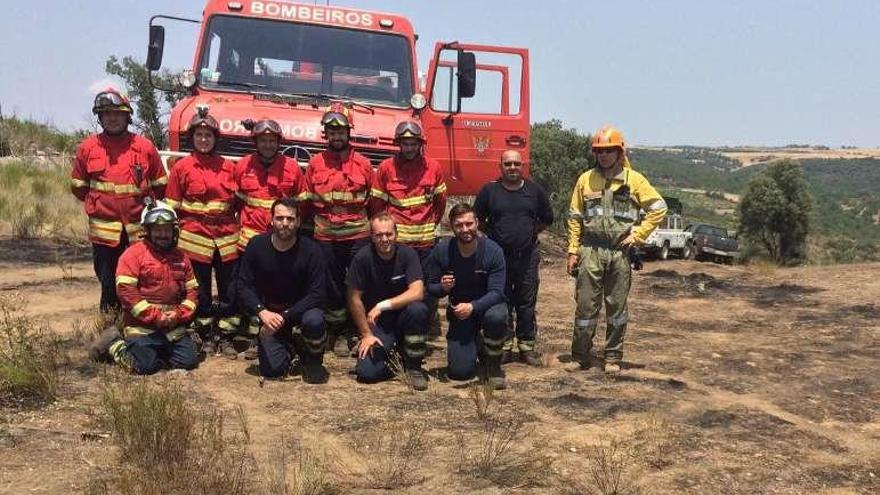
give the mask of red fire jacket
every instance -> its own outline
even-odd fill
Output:
[[[312,204],[311,208],[314,213],[315,239],[325,241],[344,241],[364,238],[369,235],[368,212],[369,195],[374,173],[369,160],[360,154],[352,150],[345,161],[340,160],[337,153],[330,151],[325,151],[311,158],[305,174],[306,184]]]
[[[446,205],[447,198],[445,177],[436,160],[420,156],[407,162],[397,157],[388,158],[381,163],[375,175],[371,191],[371,214],[387,211],[394,219],[397,225],[398,234],[397,241],[415,247],[431,247],[435,240],[435,231],[442,218]]]
[[[136,240],[141,232],[140,215],[143,208],[143,199],[148,196],[158,199],[164,196],[167,179],[164,168],[155,146],[146,138],[129,133],[118,136],[99,134],[89,136],[78,146],[74,159],[71,175],[71,191],[79,200],[84,201],[84,209],[89,219],[89,240],[93,243],[109,246],[118,246],[124,228],[132,241]]]
[[[177,210],[181,228],[179,246],[192,260],[204,263],[211,263],[214,251],[218,250],[223,262],[232,261],[238,257],[237,245],[239,236],[239,227],[234,208],[235,194],[237,187],[233,178],[233,163],[219,156],[194,153],[174,164],[171,170],[166,195],[166,203]]]
[[[268,168],[264,166],[258,154],[251,154],[238,161],[234,167],[233,178],[237,186],[238,209],[241,229],[238,244],[238,251],[243,252],[251,238],[255,235],[269,231],[271,223],[271,207],[275,200],[286,197],[294,198],[298,201],[308,200],[308,196],[303,175],[297,162],[293,159],[279,155]]]
[[[147,241],[140,241],[128,247],[119,259],[116,274],[116,290],[125,313],[124,318],[124,334],[127,339],[150,334],[156,331],[164,332],[169,340],[177,340],[186,333],[186,324],[192,320],[196,307],[198,285],[190,261],[180,249],[175,249],[165,252],[155,249]],[[172,312],[174,316],[167,316],[167,312]]]

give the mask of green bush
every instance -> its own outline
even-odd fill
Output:
[[[48,402],[56,398],[62,379],[62,368],[65,358],[60,340],[51,334],[45,326],[38,325],[33,319],[24,313],[25,305],[24,298],[19,295],[0,295],[0,403],[30,405]]]

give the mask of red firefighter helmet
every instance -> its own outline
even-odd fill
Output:
[[[120,111],[132,114],[133,110],[128,98],[123,95],[115,88],[109,87],[96,94],[92,109],[93,114],[98,114],[104,111]]]
[[[215,136],[219,137],[220,131],[220,127],[217,121],[212,116],[208,115],[209,109],[207,106],[197,106],[197,112],[191,119],[188,124],[187,131],[191,136],[197,127],[205,127],[213,131]]]

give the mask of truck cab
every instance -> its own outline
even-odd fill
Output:
[[[320,116],[333,105],[344,104],[353,121],[351,145],[376,165],[397,152],[392,133],[399,122],[412,119],[421,123],[427,139],[426,154],[437,160],[445,171],[450,194],[471,195],[497,176],[501,153],[508,148],[518,149],[528,163],[529,115],[529,62],[527,49],[458,43],[437,43],[423,83],[419,77],[415,46],[417,37],[407,18],[394,14],[337,7],[264,0],[209,0],[199,21],[159,15],[151,19],[147,63],[150,74],[160,69],[165,40],[164,22],[191,22],[200,24],[200,33],[191,68],[181,75],[179,88],[159,88],[184,92],[171,114],[169,124],[170,149],[161,153],[171,161],[193,150],[186,136],[186,124],[199,106],[206,106],[220,124],[223,137],[218,151],[234,160],[255,150],[243,120],[268,118],[278,121],[283,131],[282,150],[304,166],[312,156],[326,148],[320,125]],[[508,64],[498,64],[499,56]]]

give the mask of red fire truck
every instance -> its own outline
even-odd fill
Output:
[[[181,75],[178,90],[186,92],[171,113],[169,128],[171,150],[161,152],[166,159],[183,156],[193,148],[184,133],[186,124],[198,106],[206,105],[222,127],[221,153],[233,159],[254,151],[254,146],[241,122],[246,119],[272,118],[280,123],[284,131],[283,150],[303,164],[325,147],[319,123],[321,114],[338,102],[350,108],[353,119],[352,145],[375,164],[397,152],[392,142],[395,126],[405,119],[419,120],[427,136],[426,154],[438,160],[446,171],[450,195],[473,195],[486,182],[497,177],[501,152],[509,147],[520,151],[528,165],[529,137],[529,58],[528,49],[449,42],[436,42],[428,69],[421,78],[416,59],[416,34],[407,18],[387,13],[273,0],[208,0],[201,21],[161,15],[151,18],[147,63],[151,75],[161,68],[166,24],[173,21],[200,23],[200,34],[192,66]]]

